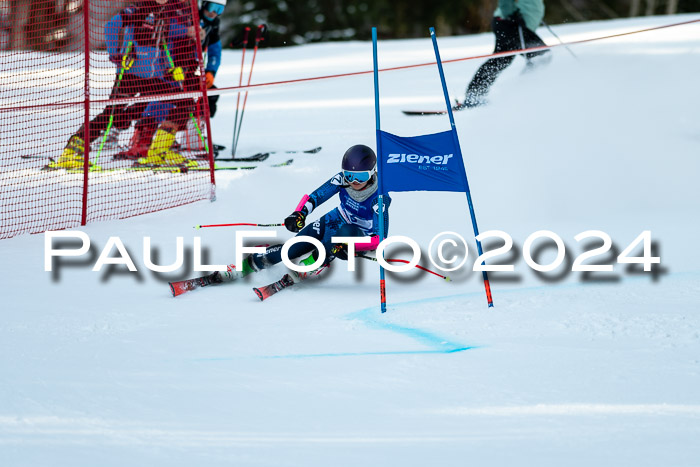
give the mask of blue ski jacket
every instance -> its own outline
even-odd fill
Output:
[[[130,5],[111,18],[105,27],[106,46],[111,59],[117,58],[120,62],[122,57],[126,52],[128,43],[132,41],[132,48],[130,52],[135,58],[134,64],[126,73],[133,74],[142,78],[156,78],[165,79],[167,70],[171,68],[166,52],[165,45],[170,50],[174,49],[175,41],[182,40],[186,35],[187,27],[177,21],[177,12],[165,5],[159,6],[154,2],[155,6],[140,6]],[[120,43],[120,35],[124,36]]]
[[[344,184],[343,175],[341,171],[310,194],[309,198],[301,210],[308,215],[317,207],[331,198],[338,193],[340,198],[340,204],[337,209],[345,222],[355,225],[367,236],[379,235],[379,217],[378,196],[376,176],[372,178],[372,183],[361,191],[357,191]],[[388,236],[388,209],[391,202],[389,195],[383,195],[384,217],[384,237]]]
[[[205,72],[210,72],[215,75],[219,68],[221,63],[222,45],[219,34],[220,17],[216,17],[212,22],[204,18],[200,19],[200,27],[205,30],[206,35],[202,45],[202,52],[207,54]]]

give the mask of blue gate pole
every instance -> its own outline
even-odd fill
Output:
[[[374,79],[375,111],[377,155],[381,162],[382,152],[380,130],[381,126],[380,121],[379,94],[378,73],[377,44],[377,30],[374,26],[372,29],[373,55]],[[380,244],[385,238],[383,195],[384,192],[380,167],[382,165],[378,162],[377,167],[378,199]],[[380,263],[380,290],[381,312],[386,313],[386,298],[385,275],[385,270]]]
[[[431,26],[430,33],[434,48],[438,68],[448,113],[455,146],[459,152],[459,157],[462,157],[461,150],[455,125],[453,113],[447,88],[443,69],[436,38],[435,29]],[[463,181],[466,188],[466,195],[475,237],[478,237],[479,233],[476,218],[465,169],[463,176]],[[493,307],[493,302],[489,280],[486,271],[482,271],[488,306]],[[482,245],[480,241],[476,240],[477,249],[479,256],[483,255]]]

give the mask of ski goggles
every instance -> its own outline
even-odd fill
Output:
[[[224,11],[224,5],[216,3],[210,2],[205,2],[203,8],[206,11],[213,12],[217,14],[217,15],[221,15]]]
[[[344,170],[343,175],[345,180],[347,184],[354,183],[364,183],[369,181],[376,171],[374,169],[369,171],[352,171]]]

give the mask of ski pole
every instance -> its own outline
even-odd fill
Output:
[[[242,85],[243,73],[245,57],[250,29],[249,27],[245,27],[244,34],[243,43],[243,47],[241,63],[241,67],[239,79],[239,89]],[[234,121],[232,148],[231,155],[235,157],[236,145],[236,133],[238,122],[238,118],[240,98],[240,90],[237,96],[236,111]]]
[[[549,31],[560,43],[562,45],[563,45],[576,60],[579,60],[578,56],[563,42],[547,23],[543,20],[542,23]]]
[[[252,76],[253,68],[259,44],[262,39],[262,37],[265,25],[260,24],[257,29],[253,54],[247,85],[250,86]],[[238,123],[238,127],[234,142],[233,151],[234,156],[235,154],[239,138],[248,95],[249,91],[247,90],[245,94],[241,111],[240,121]]]
[[[204,136],[197,122],[197,121],[192,112],[191,111],[189,115],[193,122],[196,130],[199,136],[205,151],[209,153],[208,145]]]
[[[181,90],[184,91],[184,74],[182,69],[180,69],[180,74],[181,78],[179,81],[176,76],[176,67],[168,48],[166,39],[162,39],[162,44],[168,60],[169,66],[170,64],[173,79],[178,83]]]
[[[424,271],[430,273],[443,279],[447,281],[451,281],[451,279],[447,276],[442,275],[426,268],[419,265],[415,265],[415,267]],[[409,263],[409,261],[400,259],[385,259],[385,261],[390,262],[399,262],[407,264]],[[359,254],[355,257],[363,258],[368,260],[378,262],[377,258],[375,258]]]
[[[245,223],[231,223],[227,224],[222,224],[200,225],[194,226],[195,229],[207,228],[216,227],[241,226],[267,227],[277,227],[285,225],[283,224],[267,224]]]
[[[121,68],[114,91],[115,97],[118,92],[124,74],[134,63],[135,59],[129,60],[129,56],[132,45],[132,41],[128,41],[126,51],[122,57]],[[99,158],[109,133],[113,124],[114,116],[114,110],[116,106],[113,104],[110,110],[110,115],[108,125],[104,132],[103,138],[95,158],[95,165]]]
[[[192,112],[189,115],[193,122],[195,126],[197,132],[200,137],[202,143],[204,148],[207,153],[209,152],[207,143],[197,122]],[[175,69],[175,65],[174,61],[171,56],[169,49],[165,40],[163,40],[163,46],[169,63],[171,67],[171,69]],[[184,85],[180,80],[179,85],[184,92]]]
[[[518,30],[521,46],[521,50],[525,50],[526,48],[523,31],[522,26],[521,24],[518,24]]]

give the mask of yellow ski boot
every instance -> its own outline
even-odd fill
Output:
[[[190,160],[178,153],[172,150],[175,140],[177,128],[174,124],[165,121],[158,129],[154,136],[146,157],[139,158],[138,163],[142,165],[158,166],[159,165],[176,166],[193,167],[197,166],[196,161]]]
[[[50,168],[77,169],[82,169],[84,165],[84,148],[85,144],[83,139],[76,135],[73,135],[69,140],[60,157],[55,161],[51,162],[48,166]]]

